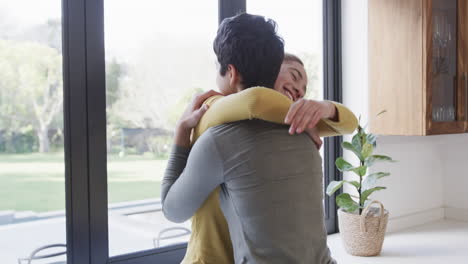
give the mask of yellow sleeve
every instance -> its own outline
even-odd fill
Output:
[[[269,88],[259,87],[250,88],[228,96],[215,96],[211,97],[205,101],[210,107],[201,119],[194,131],[193,142],[206,130],[211,127],[227,123],[243,120],[252,119],[256,118],[271,122],[282,124],[289,108],[292,102],[289,98],[274,90]]]
[[[320,137],[325,137],[342,135],[351,134],[354,132],[358,125],[358,121],[356,117],[353,112],[351,112],[348,108],[341,104],[336,102],[329,101],[334,104],[337,110],[338,121],[333,121],[329,119],[322,119],[317,126],[319,133]]]
[[[290,99],[282,94],[272,89],[261,87],[257,87],[244,90],[238,93],[227,96],[215,96],[211,97],[205,101],[210,107],[204,115],[195,129],[193,136],[193,142],[208,128],[222,124],[243,120],[252,119],[259,119],[280,124],[284,124],[284,119],[292,103]],[[341,104],[332,102],[336,106],[338,115],[338,121],[334,121],[327,119],[320,120],[317,126],[321,137],[333,136],[352,133],[357,126],[357,120],[353,113],[347,108]]]

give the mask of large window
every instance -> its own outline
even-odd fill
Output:
[[[217,3],[212,1],[184,1],[183,5],[177,1],[160,2],[149,0],[128,1],[124,0],[109,0],[104,2],[106,65],[107,153],[109,220],[109,248],[111,256],[166,246],[172,244],[186,242],[190,234],[190,222],[175,224],[167,221],[161,211],[160,196],[160,187],[172,143],[175,124],[194,94],[211,89],[216,89],[215,79],[216,75],[215,60],[212,44],[217,28]]]
[[[12,1],[0,0],[0,243],[2,263],[17,263],[19,258],[27,258],[35,249],[46,247],[37,256],[54,255],[67,249],[67,253],[41,260],[36,263],[58,262],[75,264],[134,263],[179,263],[184,254],[190,231],[190,222],[175,224],[167,221],[161,213],[160,186],[171,145],[175,122],[194,93],[215,88],[216,67],[212,44],[219,20],[243,11],[264,15],[277,21],[280,35],[285,39],[287,51],[298,56],[304,61],[309,80],[307,98],[340,100],[339,35],[339,0],[293,0],[288,2],[259,0],[180,1],[122,0],[22,0]],[[327,141],[324,151],[325,184],[338,176],[332,163],[338,153],[337,141]],[[334,232],[334,203],[328,197],[325,201],[328,232]]]
[[[66,261],[65,183],[63,105],[62,56],[61,21],[61,2],[57,0],[36,1],[32,0],[2,1],[0,3],[0,184],[0,258],[2,263],[27,263],[28,259],[34,251],[43,248],[36,256],[63,253],[49,260]]]

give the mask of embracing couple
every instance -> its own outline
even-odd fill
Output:
[[[319,136],[330,136],[350,133],[356,128],[356,118],[348,109],[338,103],[303,99],[306,91],[307,77],[303,64],[296,56],[284,53],[284,42],[277,34],[275,22],[261,16],[242,14],[224,20],[220,25],[213,46],[218,62],[217,85],[220,92],[209,91],[194,98],[177,124],[173,147],[162,184],[162,202],[164,215],[171,221],[182,222],[192,218],[192,234],[183,263],[211,263],[215,264],[242,263],[289,263],[331,264],[336,263],[331,256],[326,242],[327,234],[324,223],[322,162],[319,151],[322,142]]]

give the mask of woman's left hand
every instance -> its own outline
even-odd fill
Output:
[[[190,135],[192,130],[198,123],[203,115],[208,109],[208,105],[203,105],[203,102],[207,99],[212,96],[219,95],[223,95],[213,90],[211,90],[204,93],[194,96],[191,102],[179,120],[176,126],[175,143],[176,145],[184,147],[190,147]]]
[[[326,101],[319,101],[303,99],[299,99],[299,100],[293,103],[290,108],[287,114],[285,119],[285,123],[290,125],[289,134],[301,133],[307,129],[311,129],[315,127],[319,121],[323,118],[328,118],[333,119],[336,115],[336,108],[333,103]]]

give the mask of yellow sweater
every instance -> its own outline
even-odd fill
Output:
[[[211,106],[201,119],[192,136],[193,143],[204,131],[211,127],[226,123],[254,118],[282,124],[292,102],[289,98],[272,89],[260,87],[254,87],[229,96],[213,96],[204,102]],[[233,251],[227,223],[219,206],[219,186],[207,199],[192,218],[192,232],[183,264],[224,264],[234,263]],[[326,119],[321,119],[317,126],[320,137],[334,136],[353,133],[357,126],[357,120],[354,114],[344,106],[335,102],[331,102],[337,107],[338,121],[336,122]]]

